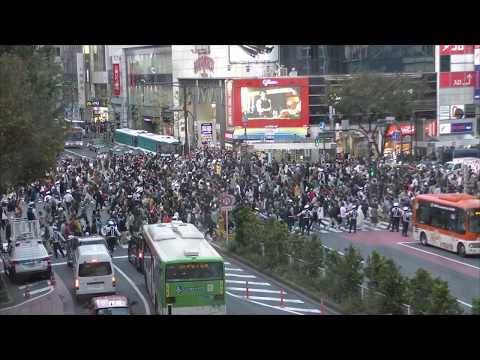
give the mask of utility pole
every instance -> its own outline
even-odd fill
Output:
[[[185,152],[183,153],[187,154],[188,152],[189,147],[188,138],[188,122],[187,117],[188,119],[187,100],[187,91],[186,84],[183,88],[183,94],[184,102],[183,106],[184,116],[184,126],[185,138],[185,142],[184,147],[185,145]]]

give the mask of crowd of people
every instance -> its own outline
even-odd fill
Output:
[[[0,194],[2,208],[1,225],[9,241],[9,218],[20,217],[39,220],[47,240],[56,256],[63,255],[62,242],[72,236],[82,236],[100,233],[113,241],[108,243],[112,252],[119,237],[122,242],[139,231],[143,224],[169,221],[176,219],[195,224],[213,239],[218,226],[220,213],[218,198],[221,193],[227,192],[235,196],[237,205],[245,205],[266,216],[273,216],[287,224],[290,231],[310,233],[312,226],[340,228],[350,232],[357,232],[357,219],[368,219],[373,225],[382,219],[388,221],[390,231],[399,231],[399,224],[403,223],[402,232],[406,237],[411,215],[412,201],[418,193],[452,192],[463,191],[462,175],[449,173],[443,167],[390,166],[382,161],[375,164],[376,174],[368,173],[372,166],[363,159],[337,159],[313,163],[305,162],[300,163],[274,160],[268,161],[266,154],[243,154],[204,148],[197,150],[186,156],[175,155],[167,156],[139,153],[128,153],[117,155],[111,153],[98,155],[95,160],[62,157],[45,178],[27,186],[21,186],[7,194]],[[480,194],[478,176],[472,192]]]

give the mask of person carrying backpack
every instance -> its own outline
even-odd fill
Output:
[[[357,207],[355,204],[352,209],[349,213],[349,232],[350,234],[353,228],[353,232],[356,233],[357,229],[357,215],[358,217]]]
[[[402,215],[402,211],[401,210],[398,203],[394,203],[390,213],[391,215],[392,229],[389,231],[391,232],[395,232],[393,231],[399,232],[399,227],[400,219]]]

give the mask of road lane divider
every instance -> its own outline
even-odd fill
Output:
[[[261,300],[272,301],[276,301],[281,302],[282,300],[279,298],[270,297],[256,296],[250,296],[249,298],[253,300]],[[284,299],[283,298],[283,302],[288,303],[286,302],[293,303],[303,304],[305,303],[301,300],[297,299]]]
[[[258,289],[249,287],[248,290],[250,292],[268,293],[275,294],[280,294],[281,292],[280,290],[259,289]],[[239,291],[245,292],[247,288],[243,287],[227,287],[228,290]],[[286,294],[286,292],[284,292],[282,293]],[[249,281],[249,285],[251,284]]]
[[[150,309],[149,305],[147,301],[139,289],[131,279],[116,265],[114,263],[113,266],[129,283],[136,292],[141,299],[144,305],[146,315],[151,315]]]
[[[259,282],[249,281],[248,283],[252,285],[263,286],[271,286],[271,284],[266,282]],[[239,280],[234,280],[226,279],[225,282],[228,283],[236,284],[240,284],[244,285],[245,283],[245,281]]]
[[[398,242],[397,244],[414,250],[428,254],[434,256],[459,264],[478,270],[480,270],[480,267],[475,266],[468,263],[463,262],[432,252],[412,246],[408,244],[413,242]]]
[[[256,276],[254,275],[247,275],[239,274],[225,273],[226,278],[227,277],[229,276],[233,277],[248,278],[256,278]]]
[[[305,315],[301,313],[296,311],[287,309],[288,308],[283,308],[276,306],[264,303],[257,301],[251,299],[246,299],[245,297],[234,294],[230,292],[226,291],[227,294],[238,299],[239,299],[262,306],[270,308],[277,310],[286,312],[297,315]]]

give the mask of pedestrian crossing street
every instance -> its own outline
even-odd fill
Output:
[[[231,296],[279,310],[292,314],[300,315],[309,314],[315,314],[320,315],[322,312],[321,308],[315,308],[310,304],[306,304],[303,300],[299,299],[293,294],[279,288],[275,285],[258,278],[257,276],[249,273],[237,265],[233,265],[229,262],[225,262],[226,293]]]

